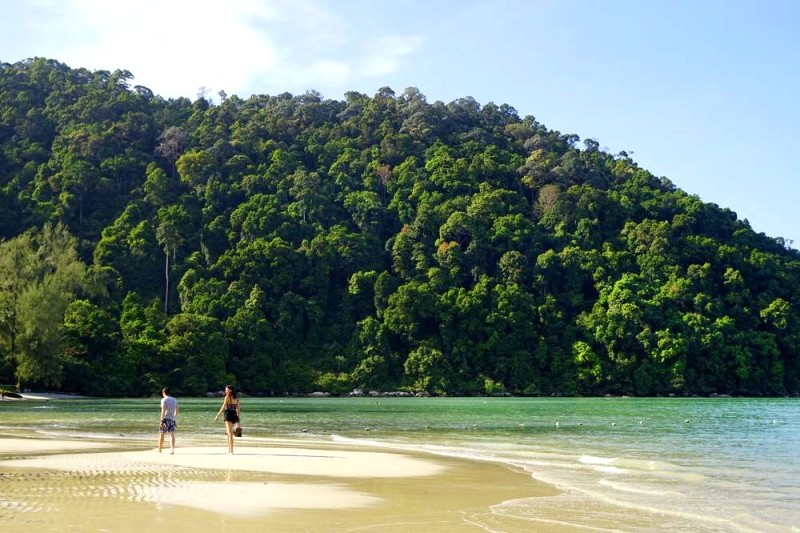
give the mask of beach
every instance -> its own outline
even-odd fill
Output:
[[[239,445],[231,456],[223,446],[178,446],[174,455],[149,448],[127,449],[120,443],[20,438],[0,438],[0,474],[5,481],[0,488],[0,528],[5,531],[140,531],[154,527],[201,531],[382,531],[486,531],[470,523],[470,517],[491,514],[491,506],[513,499],[556,495],[557,490],[505,465],[377,450],[349,449],[342,446],[324,445],[312,447],[278,443],[274,446]]]
[[[223,423],[214,421],[220,399],[180,398],[176,453],[158,452],[159,399],[46,399],[3,402],[0,406],[0,531],[130,532],[165,527],[196,533],[208,531],[405,532],[654,531],[797,532],[800,504],[796,442],[800,436],[800,404],[796,399],[602,398],[248,398],[243,401],[243,437],[235,439],[235,455],[227,455]]]

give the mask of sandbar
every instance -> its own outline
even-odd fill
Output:
[[[229,455],[224,447],[197,447],[179,448],[173,456],[167,447],[160,453],[152,450],[90,454],[70,454],[48,455],[3,461],[2,466],[63,470],[68,471],[129,471],[144,468],[152,469],[161,466],[244,471],[322,477],[371,478],[431,476],[442,472],[446,467],[433,461],[396,453],[280,447],[237,446],[235,454]],[[23,451],[24,443],[36,443],[37,451],[48,451],[75,449],[91,448],[93,444],[74,441],[26,441],[22,439],[3,439],[0,443],[13,440],[17,451]]]
[[[94,399],[90,397],[76,394],[37,392],[27,392],[23,393],[9,392],[5,392],[1,400],[10,401],[20,401],[25,400],[44,401],[57,400],[86,399]]]
[[[498,524],[491,507],[519,498],[552,496],[560,492],[535,480],[528,474],[499,464],[376,449],[357,449],[314,443],[237,446],[234,456],[219,446],[178,447],[174,455],[133,444],[37,439],[0,438],[0,451],[14,451],[0,456],[0,529],[113,531],[120,532],[162,529],[245,533],[259,531],[379,532],[422,531],[487,531],[477,524]]]
[[[114,445],[104,442],[82,441],[54,439],[2,438],[0,441],[0,455],[8,453],[14,454],[43,453],[65,451],[70,451],[87,450],[108,448]]]

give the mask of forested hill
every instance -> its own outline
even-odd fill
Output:
[[[471,98],[431,103],[416,89],[381,89],[373,97],[350,91],[339,101],[311,92],[300,95],[163,99],[142,86],[130,87],[131,73],[74,69],[51,59],[0,65],[0,382],[102,395],[145,395],[169,385],[177,394],[203,394],[232,382],[251,395],[363,389],[425,391],[435,394],[797,394],[800,388],[800,255],[778,239],[756,233],[732,211],[702,201],[638,166],[626,153],[606,154],[595,141],[553,131],[507,105],[481,104]]]

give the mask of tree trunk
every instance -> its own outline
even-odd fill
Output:
[[[164,306],[164,310],[165,314],[168,314],[169,282],[169,252],[167,248],[165,251],[165,291]]]

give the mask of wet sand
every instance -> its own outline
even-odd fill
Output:
[[[6,391],[1,399],[5,401],[23,401],[27,400],[38,401],[63,400],[82,399],[93,399],[90,397],[74,394],[53,393],[39,392],[31,392],[19,393],[8,391]]]
[[[0,441],[0,461],[6,458],[10,454],[52,453],[52,452],[78,450],[92,450],[108,448],[114,445],[102,442],[63,440],[39,439],[13,438],[2,438]],[[0,465],[6,464],[1,462]]]
[[[435,531],[440,532],[487,531],[478,524],[491,523],[494,531],[516,531],[513,525],[492,514],[492,507],[514,499],[552,496],[559,493],[552,487],[536,481],[529,474],[500,464],[376,450],[353,449],[325,444],[297,447],[281,443],[274,446],[238,446],[235,455],[228,455],[224,447],[179,447],[174,455],[152,449],[121,449],[119,444],[76,441],[0,438],[0,531],[92,531],[137,532],[159,526],[177,530],[254,532],[259,531],[379,532]]]

